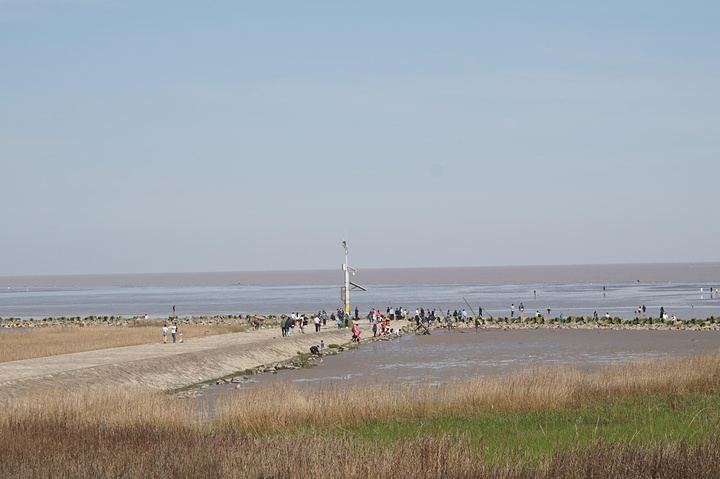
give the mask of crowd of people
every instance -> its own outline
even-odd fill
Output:
[[[466,309],[458,309],[444,313],[435,309],[416,308],[414,315],[410,314],[407,309],[400,307],[388,307],[383,310],[379,308],[371,308],[367,315],[363,315],[363,319],[367,319],[373,333],[373,337],[392,335],[400,335],[400,328],[391,326],[391,321],[398,321],[403,320],[414,321],[417,327],[421,325],[430,326],[442,322],[448,325],[461,324],[467,325],[471,320]],[[361,319],[359,308],[355,307],[353,315],[347,313],[340,308],[328,314],[324,309],[309,317],[303,314],[294,312],[282,318],[280,325],[283,336],[290,336],[296,331],[305,334],[305,327],[311,322],[315,325],[315,332],[320,332],[323,328],[334,325],[339,329],[352,328],[352,341],[359,341],[360,334],[359,323]]]
[[[478,325],[483,318],[483,307],[478,308],[477,315],[474,310],[469,314],[465,308],[443,311],[432,308],[427,309],[420,307],[415,309],[414,314],[403,308],[389,306],[383,310],[379,308],[371,308],[363,318],[368,320],[374,337],[400,334],[400,329],[391,327],[391,321],[404,320],[415,322],[416,328],[429,327],[439,323],[449,327]],[[340,308],[329,314],[325,310],[319,311],[309,319],[304,314],[293,313],[281,321],[282,336],[288,336],[298,329],[303,335],[309,320],[314,323],[316,332],[329,325],[336,325],[338,329],[348,328],[352,329],[351,341],[356,342],[360,341],[360,331],[358,324],[361,318],[359,308],[355,307],[353,315],[347,313]],[[509,310],[510,318],[514,318],[517,310],[520,318],[526,318],[524,305],[520,302],[517,308],[513,302]],[[676,321],[675,315],[670,315],[661,308],[660,318],[671,321]],[[635,312],[636,317],[645,316],[647,309],[644,305],[640,305]],[[596,310],[593,314],[593,321],[599,324],[600,320]],[[539,318],[544,317],[538,309],[532,316]],[[549,304],[545,309],[549,318],[552,310]],[[612,318],[609,312],[604,315],[606,320]],[[562,314],[558,317],[563,320]]]

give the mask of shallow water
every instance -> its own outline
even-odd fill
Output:
[[[438,383],[484,376],[498,376],[533,368],[550,368],[558,366],[571,366],[585,370],[596,369],[607,365],[636,360],[675,357],[680,361],[693,354],[709,354],[720,352],[720,331],[659,330],[594,330],[574,329],[476,330],[470,329],[453,332],[437,330],[426,336],[409,335],[390,341],[381,341],[363,344],[359,349],[345,351],[337,356],[326,356],[314,369],[286,370],[258,375],[242,385],[243,389],[272,384],[291,384],[301,387],[359,386],[366,384],[387,382],[418,383]],[[212,397],[235,389],[235,384],[212,387],[206,394]]]
[[[553,316],[590,316],[595,312],[631,319],[639,305],[647,305],[649,315],[658,316],[660,307],[680,318],[720,316],[720,299],[708,292],[720,286],[720,263],[675,264],[546,266],[404,269],[359,271],[354,281],[367,287],[368,292],[351,292],[352,309],[357,306],[364,316],[370,308],[403,307],[412,312],[417,308],[448,310],[468,308],[465,299],[475,312],[479,306],[493,316],[510,316],[510,304],[524,304],[526,316],[540,310],[544,315],[549,305]],[[178,316],[229,314],[280,314],[295,311],[310,313],[324,309],[329,312],[341,306],[340,295],[341,271],[295,271],[287,272],[191,273],[135,275],[0,277],[0,317],[32,318],[99,315],[168,317],[174,304]]]

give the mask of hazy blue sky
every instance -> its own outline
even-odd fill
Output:
[[[373,2],[0,0],[0,275],[340,268],[343,259],[342,238],[347,238],[355,268],[647,262],[717,261],[720,232],[720,3],[647,1],[563,2]]]

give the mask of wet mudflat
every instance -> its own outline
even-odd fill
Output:
[[[572,329],[478,330],[468,329],[457,331],[435,331],[429,336],[408,335],[399,339],[362,344],[360,348],[324,358],[312,369],[286,370],[254,376],[240,386],[239,390],[263,385],[290,384],[303,387],[360,386],[379,382],[434,383],[485,376],[505,375],[530,368],[545,368],[559,366],[572,366],[585,370],[599,368],[606,365],[643,359],[677,357],[679,361],[694,354],[712,354],[720,351],[720,331],[659,330],[578,330]],[[214,395],[236,386],[215,386],[207,395]]]

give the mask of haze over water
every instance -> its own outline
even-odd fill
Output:
[[[416,307],[447,310],[468,308],[465,299],[475,311],[480,306],[494,316],[508,316],[510,304],[524,304],[526,315],[551,307],[553,316],[604,314],[632,318],[638,306],[647,305],[649,315],[658,316],[660,306],[681,318],[720,316],[720,299],[710,295],[710,288],[720,288],[720,263],[681,263],[671,264],[579,265],[440,268],[390,269],[361,269],[351,280],[368,288],[367,292],[351,292],[352,309],[357,306],[363,316],[371,308],[403,307],[413,312]],[[295,311],[310,313],[323,309],[330,311],[341,306],[340,293],[344,273],[339,270],[141,274],[0,277],[0,317],[41,318],[45,317],[107,315],[167,317],[175,304],[178,316],[228,314],[280,314]]]

